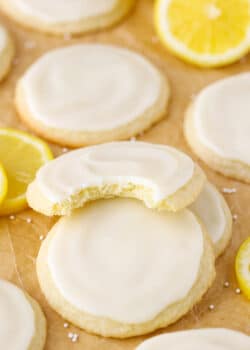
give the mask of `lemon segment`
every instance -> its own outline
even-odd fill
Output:
[[[51,151],[47,144],[38,138],[21,131],[7,128],[0,128],[0,161],[3,165],[8,179],[8,189],[6,197],[0,206],[0,215],[6,215],[17,212],[27,207],[26,196],[26,190],[29,183],[32,182],[35,176],[36,172],[44,163],[53,158]]]
[[[164,45],[172,52],[184,60],[199,66],[209,67],[226,65],[237,60],[248,52],[250,47],[250,0],[167,0],[157,0],[154,13],[156,29]]]
[[[239,285],[240,288],[244,295],[249,299],[250,299],[250,236],[241,246],[238,251],[235,262],[235,267],[236,275]]]
[[[8,187],[8,183],[6,174],[4,169],[2,165],[0,163],[0,204],[2,203],[6,196]]]

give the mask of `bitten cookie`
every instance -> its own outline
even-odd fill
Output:
[[[151,338],[145,341],[135,349],[138,350],[167,350],[165,349],[178,350],[186,349],[195,350],[202,350],[200,349],[209,350],[236,350],[234,349],[243,350],[248,350],[250,347],[250,337],[240,332],[228,329],[218,328],[208,328],[206,329],[190,330],[170,333],[157,336]]]
[[[184,210],[175,214],[146,208],[143,204],[135,200],[118,198],[92,202],[85,207],[76,211],[69,217],[62,217],[51,230],[40,249],[37,261],[37,273],[41,288],[49,304],[64,318],[76,325],[91,332],[105,336],[124,338],[150,332],[158,328],[164,327],[176,321],[190,310],[202,297],[213,281],[215,275],[213,250],[209,237],[203,230],[195,215],[190,210]]]
[[[216,257],[223,253],[231,238],[232,234],[232,216],[229,208],[224,198],[215,187],[211,184],[207,182],[204,187],[201,193],[194,203],[189,207],[202,221],[214,244]]]
[[[47,139],[60,144],[76,147],[129,138],[143,131],[165,116],[169,95],[169,86],[166,79],[155,66],[142,56],[127,49],[104,44],[81,44],[53,50],[47,53],[31,66],[19,81],[17,85],[15,101],[17,110],[22,120],[33,130]]]
[[[46,320],[40,307],[36,301],[17,287],[9,282],[1,279],[0,280],[0,349],[11,350],[41,350],[44,348],[46,337]]]
[[[37,173],[34,181],[29,185],[27,193],[28,204],[35,210],[50,216],[70,214],[72,210],[83,206],[86,202],[100,198],[121,197],[137,198],[143,201],[148,207],[173,211],[177,211],[192,203],[199,195],[205,183],[205,176],[201,169],[185,154],[172,147],[144,142],[113,142],[75,150],[63,155],[41,167]]]
[[[6,29],[2,26],[0,24],[0,81],[4,79],[9,72],[10,70],[15,51],[13,41],[10,36]]]
[[[22,25],[26,27],[52,34],[61,35],[65,33],[79,34],[108,27],[118,22],[127,14],[134,4],[134,0],[66,0],[62,1],[58,0],[0,0],[0,9],[10,17]]]
[[[184,129],[187,140],[193,151],[205,162],[213,169],[225,175],[250,183],[250,120],[249,116],[250,110],[249,94],[250,86],[250,73],[245,73],[227,78],[212,84],[201,91],[187,111],[185,120]]]

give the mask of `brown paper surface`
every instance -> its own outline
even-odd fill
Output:
[[[16,59],[12,69],[6,80],[0,84],[0,126],[9,126],[26,129],[24,125],[18,120],[13,104],[14,88],[17,80],[31,63],[35,61],[41,54],[53,48],[81,42],[99,42],[116,44],[128,47],[142,53],[154,62],[170,80],[172,95],[168,113],[164,119],[137,139],[176,146],[190,154],[196,159],[188,147],[183,136],[182,125],[185,108],[198,91],[209,83],[223,77],[249,70],[250,66],[249,57],[245,57],[238,63],[222,69],[199,69],[186,64],[169,54],[159,42],[153,29],[152,16],[152,0],[139,0],[133,12],[121,24],[107,31],[86,35],[76,39],[58,38],[27,30],[2,16],[1,20],[11,31],[17,47]],[[39,236],[45,236],[53,224],[55,220],[41,215],[30,210],[26,210],[16,215],[15,221],[5,217],[0,219],[0,278],[5,278],[12,281],[29,293],[40,302],[48,320],[48,336],[45,350],[76,350],[80,349],[93,350],[131,350],[146,337],[139,337],[126,340],[107,339],[89,334],[72,326],[66,330],[63,326],[64,320],[51,309],[45,300],[41,292],[36,278],[35,263],[40,244]],[[217,262],[217,277],[215,282],[201,302],[183,318],[172,326],[156,333],[202,327],[228,327],[242,331],[250,335],[250,302],[242,295],[238,295],[234,292],[237,286],[234,273],[234,260],[237,249],[243,240],[250,235],[250,185],[231,180],[213,172],[204,163],[199,162],[211,181],[220,189],[224,187],[236,187],[237,193],[225,195],[233,214],[237,214],[238,218],[233,225],[233,239],[225,253]],[[78,343],[72,343],[67,336],[69,331],[79,333],[79,339]],[[61,148],[51,145],[55,154],[61,153]],[[215,305],[215,311],[207,310],[210,303]],[[230,281],[230,288],[222,287],[225,281]],[[28,217],[32,218],[32,223],[25,222]]]

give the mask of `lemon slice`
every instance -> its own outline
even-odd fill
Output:
[[[237,60],[249,51],[250,43],[250,33],[249,29],[250,19],[250,4],[249,0],[157,0],[155,7],[155,25],[162,42],[167,46],[169,50],[184,60],[196,65],[209,67],[226,65]]]
[[[238,251],[236,258],[235,265],[236,274],[237,278],[240,288],[245,295],[250,299],[250,236],[241,246],[239,250]]]
[[[34,179],[36,172],[44,163],[53,158],[51,151],[45,142],[39,139],[21,131],[7,128],[0,128],[0,160],[3,165],[7,175],[8,181],[8,190],[5,198],[0,207],[0,215],[5,215],[16,212],[23,209],[27,206],[25,193],[26,194],[27,185]]]
[[[6,196],[8,187],[8,183],[6,174],[4,169],[2,165],[0,163],[0,202],[1,204]]]

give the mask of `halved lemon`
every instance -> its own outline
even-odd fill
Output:
[[[249,0],[157,0],[154,12],[154,19],[156,28],[162,42],[172,52],[179,57],[186,61],[199,66],[211,67],[220,66],[232,63],[240,58],[248,52],[250,47],[250,4]]]
[[[2,203],[0,205],[0,215],[5,215],[17,212],[23,209],[27,206],[26,199],[26,190],[29,183],[34,179],[36,172],[44,163],[53,158],[52,152],[51,151],[47,144],[38,138],[18,130],[7,128],[0,128],[0,162],[2,163],[6,173],[8,181],[8,188],[6,196]]]
[[[241,290],[250,300],[250,236],[241,246],[239,249],[236,257],[235,266],[236,276]]]
[[[0,204],[2,203],[5,198],[7,193],[8,183],[6,174],[4,169],[2,165],[0,163]]]

